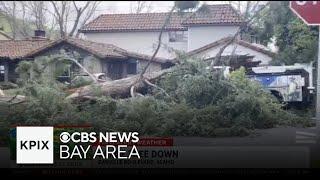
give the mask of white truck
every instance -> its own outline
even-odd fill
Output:
[[[290,102],[288,103],[294,102],[307,103],[312,101],[312,97],[315,92],[313,72],[314,68],[313,67],[313,63],[307,64],[303,64],[298,63],[288,66],[267,66],[255,67],[251,68],[251,70],[247,72],[248,77],[259,82],[266,88],[274,95],[279,99],[284,102]]]
[[[288,66],[265,66],[253,67],[247,70],[247,76],[251,79],[257,81],[262,84],[263,87],[267,89],[281,101],[289,103],[309,103],[313,100],[313,95],[315,92],[313,72],[314,70],[313,63],[298,63]],[[218,70],[223,70],[224,76],[227,76],[230,72],[230,66],[215,66],[214,68]]]

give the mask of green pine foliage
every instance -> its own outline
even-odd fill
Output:
[[[81,102],[72,102],[65,99],[68,94],[63,91],[63,87],[54,81],[30,81],[24,85],[20,93],[27,96],[29,100],[25,103],[9,107],[0,113],[7,122],[13,124],[17,123],[39,125],[70,124],[76,125],[87,124],[92,124],[95,130],[102,131],[138,131],[141,135],[164,136],[197,136],[212,137],[243,136],[248,135],[255,129],[269,128],[284,125],[294,126],[300,124],[309,125],[309,120],[290,113],[282,109],[282,105],[258,84],[246,78],[244,68],[234,72],[228,78],[212,73],[201,59],[184,59],[180,64],[174,67],[174,71],[162,77],[156,84],[161,87],[169,94],[170,99],[160,91],[152,89],[143,97],[123,99],[114,99],[104,96],[97,89],[96,100]]]

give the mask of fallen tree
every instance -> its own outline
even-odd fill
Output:
[[[19,104],[25,102],[26,98],[25,96],[20,95],[10,96],[6,95],[2,89],[0,89],[0,103],[2,103],[10,105]]]
[[[0,97],[3,96],[5,96],[4,92],[2,92],[4,91],[0,89]]]
[[[170,69],[167,69],[151,73],[144,74],[144,76],[142,80],[140,80],[140,74],[126,78],[121,79],[117,80],[104,82],[99,84],[89,85],[76,89],[76,91],[67,97],[67,99],[84,98],[89,98],[93,96],[94,96],[94,90],[93,86],[95,86],[99,88],[101,88],[103,95],[111,96],[115,95],[120,96],[127,96],[133,93],[130,93],[131,88],[134,87],[137,92],[148,85],[155,87],[158,87],[151,83],[153,82],[164,75],[173,70],[173,68],[168,68]]]
[[[4,95],[5,96],[0,96],[0,103],[8,104],[9,105],[13,105],[22,103],[26,101],[26,97],[21,95],[12,96],[8,96]]]

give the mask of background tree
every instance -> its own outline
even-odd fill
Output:
[[[50,1],[51,5],[52,5],[53,9],[52,13],[58,25],[60,34],[61,37],[72,36],[78,36],[79,34],[75,32],[84,25],[94,14],[100,2],[94,1],[80,1],[82,2],[76,1]],[[71,27],[71,29],[70,30],[67,28]]]
[[[26,8],[21,2],[13,1],[0,1],[0,11],[3,15],[6,21],[9,25],[12,37],[15,38],[19,37],[20,36],[27,36],[28,34],[28,29],[31,29],[29,23],[26,22],[28,21],[27,16]]]
[[[5,19],[1,19],[2,23],[9,24],[9,28],[6,28],[6,32],[10,33],[14,39],[23,39],[34,35],[33,34],[35,29],[45,30],[51,33],[53,29],[49,29],[50,26],[54,28],[54,24],[50,25],[48,15],[48,3],[44,1],[34,1],[30,2],[24,1],[0,1],[0,7],[1,13]]]
[[[46,2],[44,1],[30,1],[32,2],[21,1],[22,5],[27,8],[28,11],[30,16],[31,16],[31,19],[34,23],[37,29],[42,30],[44,30],[47,23],[47,16],[48,6]]]
[[[36,29],[44,30],[48,32],[47,34],[50,38],[54,38],[57,30],[59,37],[72,36],[79,36],[78,29],[84,26],[95,14],[97,8],[100,2],[96,1],[53,1],[49,2],[45,1],[34,1],[30,2],[24,1],[0,1],[0,13],[4,15],[5,20],[8,22],[13,38],[18,39],[24,38],[28,37],[33,36],[33,31]]]
[[[237,11],[241,13],[243,18],[246,20],[247,20],[257,12],[264,4],[263,2],[259,1],[228,1],[228,3],[232,5]]]
[[[153,2],[151,1],[132,1],[134,2],[130,2],[130,12],[133,13],[141,13],[146,12],[144,13],[149,13],[153,10],[153,6],[152,8]]]
[[[256,24],[256,32],[264,44],[270,42],[273,37],[276,39],[276,45],[278,48],[278,54],[275,58],[273,62],[275,64],[289,64],[310,62],[316,60],[317,54],[318,31],[317,27],[308,26],[294,14],[292,12],[289,8],[289,1],[272,1],[264,11],[262,16]]]

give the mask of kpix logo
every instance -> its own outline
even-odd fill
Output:
[[[53,127],[17,127],[17,137],[16,141],[17,153],[17,164],[53,164]]]

